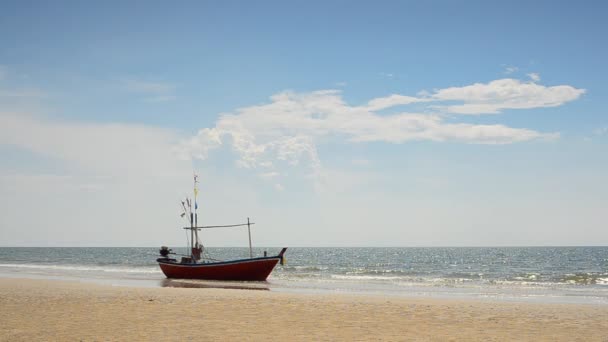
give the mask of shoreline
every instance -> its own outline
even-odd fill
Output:
[[[556,304],[573,304],[608,305],[608,300],[605,293],[589,293],[589,289],[582,288],[578,290],[571,289],[568,294],[557,291],[552,293],[550,287],[544,288],[533,287],[525,288],[478,286],[456,286],[452,287],[412,285],[397,287],[385,284],[376,284],[349,282],[344,282],[336,286],[337,283],[311,282],[303,280],[296,282],[270,278],[268,282],[226,282],[209,280],[169,279],[160,274],[158,278],[118,277],[95,277],[79,275],[34,273],[20,273],[0,272],[0,279],[13,279],[76,282],[87,284],[122,287],[145,288],[161,288],[168,287],[191,288],[246,289],[262,289],[277,293],[324,295],[370,296],[374,297],[379,296],[394,298],[418,299],[461,300],[469,301],[517,303]]]
[[[589,304],[521,303],[467,299],[413,298],[376,295],[330,294],[313,294],[209,288],[143,287],[112,286],[71,281],[8,278],[0,278],[0,341],[52,340],[186,340],[190,339],[253,340],[409,340],[413,339],[458,340],[568,340],[605,341],[608,329],[608,306]]]
[[[338,248],[334,249],[312,248],[294,248],[289,252],[287,265],[275,268],[266,284],[270,291],[294,293],[374,295],[411,298],[470,299],[511,302],[592,304],[608,305],[608,273],[602,261],[608,258],[608,248],[464,248],[457,250],[446,248]],[[101,284],[144,287],[162,287],[165,277],[155,261],[158,250],[154,248],[111,248],[102,247],[94,249],[80,248],[0,248],[0,277],[49,279],[91,282]],[[209,248],[210,253],[222,260],[230,260],[249,253],[247,248]],[[205,287],[217,287],[217,282],[209,282],[201,285]],[[253,250],[259,256],[266,247]]]

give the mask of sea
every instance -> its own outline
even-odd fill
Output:
[[[70,247],[44,248],[17,248],[1,247],[0,252],[0,277],[67,280],[105,284],[117,286],[157,287],[229,288],[283,292],[316,293],[335,293],[359,295],[419,297],[553,303],[575,303],[608,305],[608,247],[514,247],[366,248],[289,248],[286,254],[286,265],[277,266],[266,282],[224,282],[166,279],[155,261],[158,256],[158,248],[125,247],[117,248],[74,248]],[[207,248],[206,253],[215,259],[226,260],[249,257],[249,248]],[[269,255],[276,255],[281,248],[254,248],[254,256],[262,256],[265,250]],[[172,248],[179,253],[186,253],[185,248]]]

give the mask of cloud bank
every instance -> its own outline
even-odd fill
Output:
[[[568,85],[563,85],[547,87],[536,83],[541,77],[534,73],[529,75],[533,82],[522,82],[518,80],[509,78],[492,81],[486,84],[480,83],[462,87],[452,87],[439,90],[432,95],[433,99],[440,101],[450,101],[463,102],[461,104],[438,107],[450,113],[463,114],[496,114],[505,109],[527,109],[547,107],[556,107],[577,99],[585,93],[585,89],[578,89]]]
[[[412,141],[455,142],[477,144],[506,144],[534,140],[551,140],[559,137],[559,133],[552,132],[546,133],[524,128],[509,127],[501,124],[477,124],[453,122],[453,114],[494,114],[506,109],[527,109],[559,106],[580,97],[586,91],[566,85],[548,87],[531,82],[527,83],[513,79],[507,78],[484,83],[436,90],[432,93],[422,91],[418,97],[394,94],[369,100],[366,105],[357,106],[346,104],[339,90],[325,90],[301,93],[287,91],[272,95],[269,103],[241,108],[233,112],[221,114],[214,127],[201,129],[196,136],[182,142],[182,152],[188,157],[205,160],[211,151],[228,144],[238,156],[237,164],[241,167],[264,169],[263,175],[275,169],[275,163],[282,161],[294,166],[303,160],[308,161],[314,175],[320,173],[320,162],[317,151],[318,145],[329,141],[406,143]],[[414,113],[396,110],[400,106],[415,104],[425,104],[430,113]],[[539,81],[541,77],[534,73],[533,81]],[[446,102],[459,102],[452,105],[445,105]],[[393,113],[385,114],[388,109],[393,109]]]
[[[539,74],[530,74],[530,83],[508,78],[458,87],[419,92],[416,96],[392,94],[371,99],[362,105],[347,104],[339,90],[324,90],[302,93],[287,91],[272,95],[268,103],[240,108],[220,115],[214,126],[200,129],[196,135],[179,141],[174,133],[152,127],[132,125],[55,122],[31,116],[4,113],[0,118],[3,129],[0,144],[16,145],[34,152],[65,160],[78,166],[93,170],[106,170],[105,174],[145,172],[150,169],[164,170],[164,161],[155,162],[160,150],[165,157],[177,153],[183,159],[207,159],[212,151],[222,147],[230,148],[236,155],[236,164],[241,168],[255,169],[260,178],[274,183],[276,188],[282,188],[280,181],[286,166],[298,166],[308,171],[307,175],[316,180],[324,177],[318,150],[319,145],[334,142],[360,143],[379,142],[398,144],[415,141],[452,142],[472,144],[507,144],[535,140],[552,140],[560,137],[558,132],[540,132],[532,129],[511,127],[501,124],[480,124],[458,122],[456,114],[495,114],[507,109],[527,109],[559,106],[578,98],[586,91],[568,85],[546,86],[536,83],[541,80]],[[171,95],[175,87],[169,84],[127,80],[125,85],[129,91],[154,96]],[[142,170],[131,159],[145,157],[147,161]],[[402,107],[416,104],[417,112],[404,111]],[[145,142],[145,145],[128,143],[133,141]]]

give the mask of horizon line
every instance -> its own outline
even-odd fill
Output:
[[[550,247],[608,247],[608,245],[504,245],[470,246],[438,245],[436,246],[426,245],[420,246],[287,246],[287,248],[527,248]],[[161,246],[0,246],[0,248],[158,248]],[[207,246],[204,248],[250,248],[247,246]],[[252,248],[282,248],[286,246],[255,246]],[[168,247],[180,248],[180,246],[170,246]],[[188,248],[188,246],[181,246],[184,248]]]

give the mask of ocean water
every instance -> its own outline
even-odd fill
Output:
[[[509,247],[505,248],[289,248],[286,254],[287,265],[277,267],[265,283],[235,283],[200,281],[167,281],[155,261],[158,255],[158,248],[0,248],[0,277],[19,277],[78,280],[118,285],[141,286],[214,287],[250,288],[274,291],[366,294],[389,296],[412,296],[454,298],[472,298],[493,300],[608,304],[608,247]],[[225,260],[248,257],[248,248],[207,248],[208,254],[214,258]],[[254,255],[261,256],[265,250],[271,255],[277,254],[280,248],[254,248]],[[177,252],[185,253],[185,249],[173,248]]]

